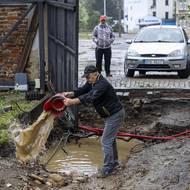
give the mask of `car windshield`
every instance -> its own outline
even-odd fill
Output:
[[[143,28],[138,34],[134,41],[134,42],[139,43],[145,42],[146,43],[161,42],[178,43],[183,43],[184,41],[184,39],[182,33],[180,29],[172,28]]]

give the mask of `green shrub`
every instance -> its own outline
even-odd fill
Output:
[[[31,109],[37,102],[38,101],[26,101],[25,98],[25,94],[20,92],[11,91],[0,95],[0,145],[8,143],[9,138],[8,135],[8,128],[13,120],[18,118],[18,116],[22,113]],[[6,112],[3,111],[3,107],[10,105],[12,108],[10,111]]]
[[[9,139],[8,132],[7,130],[0,130],[0,144],[4,144],[8,143]]]

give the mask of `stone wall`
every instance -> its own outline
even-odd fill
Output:
[[[28,26],[28,22],[27,18],[23,20],[23,21],[19,26],[17,30],[13,32],[6,42],[1,46],[0,47],[0,80],[10,80],[14,79],[14,75],[18,66],[25,40],[27,34]],[[0,9],[0,39],[2,39],[11,29],[16,22],[20,19],[27,9],[26,5],[14,5],[9,6],[1,6]]]

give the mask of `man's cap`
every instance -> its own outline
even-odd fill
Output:
[[[108,18],[104,15],[101,15],[99,18],[100,21],[105,20]]]
[[[91,64],[89,65],[87,65],[84,70],[84,73],[82,77],[83,78],[87,77],[90,73],[93,73],[98,71],[98,69],[96,68],[97,67]]]

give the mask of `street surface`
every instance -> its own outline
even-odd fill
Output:
[[[122,36],[120,39],[117,34],[112,48],[111,72],[113,76],[113,77],[107,79],[111,82],[115,89],[190,89],[190,78],[186,79],[181,79],[178,77],[176,72],[149,72],[144,76],[140,76],[138,72],[135,72],[135,76],[133,78],[129,78],[125,77],[124,72],[124,59],[126,51],[128,47],[128,44],[126,43],[126,39],[132,39],[133,35],[126,34],[122,34]],[[81,79],[81,77],[83,73],[84,67],[88,64],[95,64],[95,44],[91,41],[93,40],[81,40],[83,39],[79,40],[79,74],[78,72],[79,78],[79,86],[81,86],[85,81],[85,79]],[[105,77],[104,66],[104,61],[103,63],[103,71],[102,73]]]

